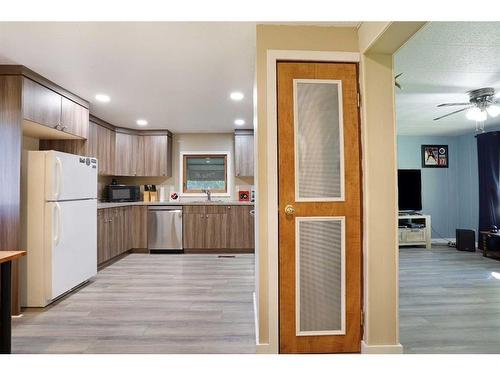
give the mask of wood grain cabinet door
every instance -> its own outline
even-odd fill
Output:
[[[62,96],[61,115],[61,130],[68,133],[75,135],[84,139],[87,139],[89,131],[89,110],[86,108]]]
[[[241,177],[254,176],[254,140],[253,131],[249,130],[244,130],[240,131],[235,131],[235,172],[236,176]]]
[[[116,133],[115,138],[115,175],[120,176],[133,176],[133,159],[132,136],[128,134],[122,133]]]
[[[131,155],[133,159],[132,164],[132,176],[145,176],[144,149],[144,137],[137,135],[132,135],[132,155]]]
[[[25,119],[31,121],[53,128],[61,124],[61,103],[62,97],[55,92],[27,78],[23,78],[23,115]]]
[[[115,132],[109,129],[99,125],[91,123],[96,129],[96,133],[97,135],[95,140],[97,151],[97,157],[99,161],[99,174],[104,175],[114,175],[115,145]]]
[[[169,171],[168,168],[169,159],[168,140],[168,136],[158,135],[148,136],[143,136],[144,146],[144,176],[168,176]]]
[[[205,240],[204,249],[208,250],[227,249],[227,206],[206,206],[205,225]]]
[[[89,121],[89,127],[87,140],[85,142],[85,156],[97,158],[98,160],[98,174],[101,174],[101,163],[98,146],[99,138],[99,125]]]
[[[228,206],[227,233],[227,247],[230,249],[254,249],[254,217],[252,214],[253,206]]]
[[[107,210],[101,210],[103,209],[97,211],[97,228],[98,238],[97,245],[98,243],[97,261],[98,265],[101,264],[107,260],[107,252],[109,248],[109,232],[107,219]]]
[[[205,246],[205,226],[206,222],[205,213],[183,213],[183,247],[186,249],[203,249]]]

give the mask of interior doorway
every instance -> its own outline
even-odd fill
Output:
[[[481,192],[482,183],[479,177],[481,166],[478,159],[479,144],[478,138],[488,137],[491,132],[500,129],[498,120],[489,113],[495,114],[495,99],[492,93],[499,90],[498,81],[500,71],[491,68],[500,51],[492,41],[495,34],[499,35],[497,23],[431,22],[424,27],[395,55],[397,134],[399,181],[399,283],[400,339],[406,353],[500,353],[500,327],[498,295],[499,282],[495,277],[500,270],[500,261],[481,256],[482,233],[485,229],[480,220],[481,200],[485,200],[487,205],[497,210],[496,200]],[[476,62],[479,51],[486,51],[489,57]],[[481,122],[475,117],[477,110],[485,117]],[[474,64],[464,63],[464,59],[474,60]]]

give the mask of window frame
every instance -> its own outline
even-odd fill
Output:
[[[228,153],[205,153],[201,154],[195,153],[191,153],[187,152],[182,154],[182,174],[183,178],[182,183],[182,194],[199,194],[204,193],[199,189],[187,189],[187,158],[198,158],[202,159],[209,158],[224,158],[224,189],[217,189],[211,190],[210,189],[211,193],[220,194],[228,194],[228,187],[229,183],[228,178]]]

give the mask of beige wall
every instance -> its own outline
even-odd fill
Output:
[[[179,192],[179,170],[180,166],[179,161],[181,152],[226,152],[230,155],[231,163],[228,170],[228,175],[231,176],[228,188],[231,194],[229,198],[224,199],[238,200],[237,187],[251,186],[253,183],[253,178],[239,178],[235,176],[234,165],[234,133],[186,133],[184,134],[173,134],[173,162],[172,166],[173,172],[171,178],[157,177],[117,177],[119,182],[127,184],[136,184],[140,185],[149,184],[172,186],[175,191]],[[110,183],[112,177],[100,177],[100,186]]]
[[[366,351],[378,352],[396,352],[400,350],[398,328],[398,258],[396,231],[396,141],[393,86],[392,55],[423,23],[368,22],[362,24],[359,29],[330,27],[257,25],[257,95],[258,117],[257,135],[258,149],[258,173],[259,249],[258,266],[259,270],[258,299],[259,334],[259,352],[277,352],[277,346],[277,303],[270,300],[269,278],[275,276],[277,271],[269,269],[268,259],[269,251],[278,251],[267,247],[269,236],[276,234],[267,232],[268,222],[265,214],[268,210],[266,158],[268,146],[266,120],[268,114],[266,92],[267,85],[266,64],[267,49],[349,52],[361,52],[360,75],[362,90],[362,120],[361,125],[363,149],[363,197],[364,223],[363,227],[364,277],[364,298],[365,320],[364,345]],[[377,48],[385,53],[375,54]]]

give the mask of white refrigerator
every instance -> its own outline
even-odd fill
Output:
[[[44,307],[62,295],[90,279],[97,274],[97,177],[98,165],[97,159],[54,151],[28,151],[24,163],[26,187],[25,218],[27,255],[21,278],[21,302],[24,307]]]

